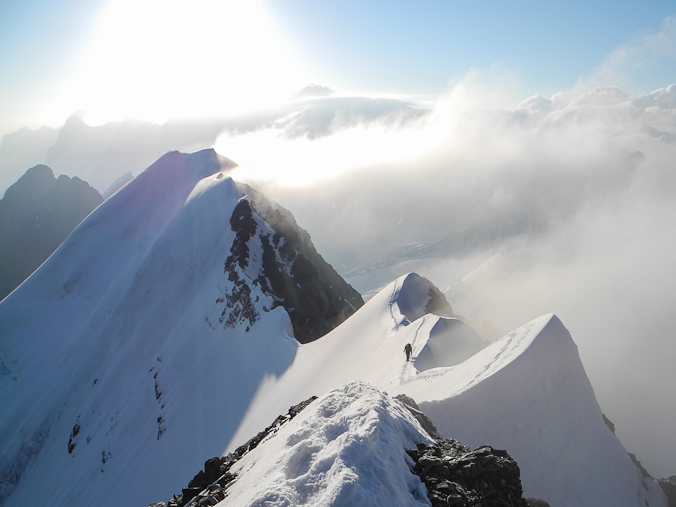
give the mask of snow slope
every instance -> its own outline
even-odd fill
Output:
[[[279,254],[292,242],[276,241],[272,223],[282,216],[267,208],[259,210],[245,188],[226,176],[233,163],[210,150],[189,155],[170,152],[102,204],[31,277],[0,304],[0,505],[145,505],[168,498],[190,480],[205,460],[243,443],[295,403],[360,380],[394,395],[404,393],[414,398],[443,434],[473,446],[484,444],[506,448],[521,465],[525,495],[547,499],[553,507],[600,505],[666,507],[666,500],[653,479],[643,479],[618,440],[606,426],[570,335],[555,316],[543,316],[488,346],[468,325],[452,318],[430,282],[412,273],[397,279],[374,296],[350,318],[319,340],[302,345],[292,338],[293,323],[278,294],[270,293],[264,267],[272,249]],[[355,452],[308,435],[297,451],[310,476],[294,471],[296,493],[307,495],[310,481],[328,480],[314,494],[339,501],[352,467],[341,468],[327,479],[320,454],[302,450],[326,444],[322,452],[350,458]],[[347,426],[346,435],[385,432],[398,426],[397,445],[415,440],[407,424],[388,419],[389,405],[374,418],[365,411],[371,388],[361,387],[340,402],[360,423]],[[240,466],[250,466],[252,481],[270,493],[290,485],[251,458]],[[294,276],[295,265],[275,263],[276,278],[298,293],[327,281]],[[382,494],[376,485],[359,477],[365,496]],[[287,467],[280,441],[268,453]],[[243,505],[250,504],[252,489],[236,493]],[[404,344],[413,345],[413,362],[404,362]],[[331,426],[329,411],[326,418],[304,423]],[[353,307],[342,295],[333,303]]]
[[[431,364],[425,354],[443,317],[426,314],[412,321],[403,316],[397,300],[405,301],[403,307],[425,306],[428,295],[417,289],[417,275],[409,274],[397,280],[378,293],[344,324],[320,340],[300,348],[291,366],[277,379],[269,379],[262,385],[230,448],[251,437],[252,429],[262,427],[291,400],[298,401],[358,379],[368,382],[394,395],[403,393],[414,398],[442,434],[471,446],[488,445],[508,450],[521,466],[524,495],[544,499],[555,507],[578,507],[594,505],[633,506],[666,506],[666,499],[655,480],[643,477],[619,441],[606,425],[572,339],[558,318],[549,314],[533,321],[468,357],[463,352],[453,364]],[[457,320],[456,339],[462,345],[471,328]],[[403,349],[406,342],[413,343],[413,362],[405,363]],[[424,368],[416,368],[424,357]]]
[[[276,506],[352,507],[365,506],[428,506],[427,490],[416,475],[411,474],[408,465],[413,463],[404,451],[416,448],[417,443],[432,443],[431,439],[403,406],[367,384],[355,382],[328,393],[312,403],[276,434],[248,454],[230,470],[240,477],[229,490],[227,498],[218,505],[233,507],[257,505]]]
[[[280,375],[292,362],[297,349],[288,315],[272,294],[263,290],[263,239],[276,234],[254,211],[244,223],[257,234],[242,241],[231,225],[234,210],[252,210],[243,188],[225,175],[235,164],[209,150],[189,155],[169,152],[93,212],[49,259],[0,306],[0,404],[0,505],[83,505],[145,505],[169,496],[177,484],[186,483],[206,456],[220,454],[225,449],[263,378]],[[292,272],[295,264],[278,265]]]

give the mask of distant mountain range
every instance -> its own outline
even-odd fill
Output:
[[[5,193],[4,198],[0,200],[0,301],[13,290],[47,259],[83,219],[103,201],[102,196],[85,182],[76,177],[70,178],[61,174],[57,179],[49,166],[37,165],[29,170],[13,185]]]

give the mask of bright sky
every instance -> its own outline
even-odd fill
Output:
[[[93,123],[130,115],[160,121],[172,116],[195,116],[243,110],[275,104],[310,82],[328,85],[344,93],[389,94],[432,99],[471,69],[495,70],[512,75],[518,93],[524,97],[537,93],[548,95],[572,88],[581,80],[621,86],[630,91],[647,91],[676,82],[676,19],[674,0],[657,0],[642,3],[627,0],[565,1],[432,0],[425,2],[384,1],[240,0],[62,0],[1,0],[0,11],[0,135],[23,127],[59,126],[76,110],[86,109]]]

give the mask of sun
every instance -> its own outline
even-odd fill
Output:
[[[64,87],[60,103],[74,110],[86,110],[88,123],[133,117],[159,122],[175,117],[198,117],[233,114],[278,104],[309,81],[303,65],[290,49],[260,0],[112,0],[100,17],[100,25],[77,70]]]

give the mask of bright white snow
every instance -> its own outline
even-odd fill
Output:
[[[521,466],[524,495],[544,499],[555,506],[578,507],[594,505],[633,506],[666,506],[666,500],[655,480],[643,478],[619,441],[606,425],[572,339],[557,317],[550,314],[527,324],[454,366],[425,364],[424,372],[416,368],[419,355],[427,348],[433,328],[445,318],[427,314],[405,325],[397,300],[402,297],[410,308],[410,298],[422,297],[424,308],[426,293],[417,289],[418,283],[407,284],[407,279],[418,276],[410,273],[381,290],[344,324],[318,341],[302,346],[290,368],[278,379],[267,379],[230,447],[241,444],[275,414],[283,411],[288,399],[298,401],[357,379],[367,381],[393,395],[404,393],[414,398],[444,436],[455,438],[469,446],[489,445],[507,450]],[[408,342],[413,343],[413,363],[405,363],[403,345]],[[458,336],[465,336],[463,328],[458,324]]]
[[[643,479],[616,437],[607,429],[570,335],[555,316],[541,317],[488,346],[463,322],[424,313],[430,294],[426,281],[413,273],[393,281],[333,332],[305,346],[289,337],[289,318],[281,306],[273,310],[271,298],[252,288],[260,321],[227,329],[220,323],[224,293],[231,285],[223,266],[234,237],[228,221],[238,201],[247,197],[225,173],[233,165],[210,150],[190,155],[168,153],[95,210],[37,272],[0,304],[0,406],[0,475],[0,505],[143,505],[167,499],[194,476],[205,460],[240,445],[298,402],[360,380],[394,395],[404,393],[414,398],[443,434],[473,447],[483,444],[506,449],[521,465],[525,494],[542,498],[556,507],[600,505],[666,507],[665,498],[654,481]],[[301,413],[297,422],[269,441],[239,466],[248,467],[231,494],[243,505],[251,505],[257,493],[246,482],[290,505],[314,501],[337,505],[351,497],[367,504],[390,486],[376,484],[380,477],[358,468],[357,458],[390,460],[421,435],[399,409],[364,384],[353,384],[316,405],[337,409]],[[401,486],[413,492],[415,480],[406,475],[402,460],[386,479],[402,478]],[[240,276],[254,275],[262,252],[254,240],[250,242],[251,263]],[[406,363],[404,344],[413,344],[413,361]],[[383,436],[383,445],[366,445]],[[260,229],[268,226],[256,217]]]
[[[405,449],[414,449],[417,443],[432,443],[431,439],[402,405],[371,386],[360,382],[355,382],[328,393],[316,400],[297,416],[281,428],[275,436],[262,443],[237,463],[231,470],[240,477],[228,491],[228,497],[218,505],[230,507],[259,506],[277,507],[296,506],[330,507],[389,506],[430,506],[425,486],[408,469],[414,463],[405,453]]]

